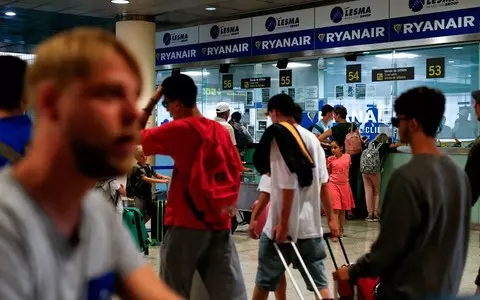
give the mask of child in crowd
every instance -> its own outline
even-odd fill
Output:
[[[345,219],[346,213],[356,206],[355,205],[351,189],[349,183],[349,171],[351,163],[351,159],[349,154],[343,153],[343,149],[337,141],[332,141],[331,146],[333,155],[327,158],[327,167],[330,175],[328,185],[332,201],[334,212],[338,219],[340,230],[340,236],[344,235]]]

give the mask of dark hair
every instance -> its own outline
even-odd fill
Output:
[[[337,115],[342,119],[346,119],[347,117],[347,109],[343,106],[339,105],[334,108],[334,112],[336,116]]]
[[[3,71],[0,76],[0,89],[2,93],[0,101],[0,109],[11,111],[21,108],[22,104],[24,88],[25,75],[27,67],[27,63],[18,57],[12,56],[0,56],[0,67]]]
[[[303,117],[303,110],[301,106],[297,103],[295,103],[294,106],[295,106],[294,113],[294,118],[296,123],[299,124],[300,124]]]
[[[442,120],[445,110],[445,97],[441,91],[423,86],[411,89],[400,95],[395,102],[394,107],[396,114],[405,116],[408,119],[415,119],[421,126],[425,134],[431,137],[435,137]]]
[[[286,117],[294,117],[295,113],[295,104],[293,100],[289,95],[282,93],[283,94],[278,94],[274,96],[270,99],[268,103],[267,110],[269,112],[273,112],[271,111],[276,110]]]
[[[330,105],[327,104],[323,106],[321,110],[322,114],[321,112],[322,117],[323,117],[330,113],[334,111],[334,108]]]
[[[242,116],[240,112],[233,112],[231,115],[231,120],[232,120],[238,123],[241,120]]]
[[[176,100],[182,103],[186,108],[192,108],[196,103],[197,92],[197,88],[193,80],[188,76],[184,74],[175,74],[165,79],[162,83],[163,90],[165,96],[169,98],[173,101]]]

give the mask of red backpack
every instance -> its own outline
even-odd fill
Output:
[[[345,152],[351,155],[355,155],[361,153],[362,151],[362,142],[361,138],[359,134],[356,130],[354,132],[353,122],[350,129],[348,133],[345,138]]]
[[[187,190],[187,199],[196,217],[209,227],[215,227],[215,225],[222,225],[226,222],[234,215],[240,187],[240,175],[242,164],[238,153],[235,147],[231,142],[230,137],[226,132],[223,138],[217,135],[218,132],[226,129],[217,122],[213,121],[213,132],[208,133],[209,138],[203,133],[193,124],[187,121],[189,125],[199,136],[201,143],[198,149],[192,158],[192,162]]]

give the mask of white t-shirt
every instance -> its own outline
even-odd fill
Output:
[[[265,174],[261,177],[258,187],[258,191],[270,194],[271,192],[271,180],[269,176]]]
[[[236,142],[234,130],[232,126],[224,119],[223,118],[215,117],[215,119],[214,120],[218,122],[225,127],[228,131],[231,137],[233,144],[236,145]]]
[[[279,223],[282,207],[282,189],[291,189],[295,190],[294,198],[289,223],[289,236],[295,241],[298,239],[305,239],[323,237],[323,232],[321,222],[321,202],[320,198],[321,184],[328,183],[328,173],[326,163],[325,153],[315,135],[301,126],[296,126],[316,166],[313,170],[313,181],[311,186],[300,189],[298,182],[297,175],[290,172],[278,148],[276,141],[272,143],[270,156],[271,176],[271,190],[270,199],[271,203],[266,224],[263,231],[271,240],[273,228]]]

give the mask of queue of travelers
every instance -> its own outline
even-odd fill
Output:
[[[240,174],[245,171],[234,137],[238,116],[229,124],[229,106],[217,105],[217,121],[204,118],[197,105],[197,87],[191,78],[181,73],[165,79],[142,110],[138,110],[137,103],[143,80],[137,61],[127,48],[110,33],[99,29],[78,28],[55,35],[39,45],[33,65],[27,67],[14,59],[0,60],[11,67],[17,81],[5,87],[5,104],[0,100],[0,128],[22,128],[16,143],[4,130],[0,131],[0,141],[7,146],[1,154],[6,165],[0,172],[0,299],[105,299],[115,294],[130,299],[191,299],[194,274],[198,274],[210,299],[248,299],[246,287],[231,228],[240,188]],[[378,206],[379,163],[388,151],[398,147],[381,136],[365,150],[357,124],[347,122],[346,108],[325,109],[324,125],[318,136],[298,124],[299,109],[289,95],[274,95],[268,102],[267,112],[273,123],[264,133],[254,155],[255,168],[265,179],[261,190],[269,192],[253,212],[248,234],[259,239],[258,269],[252,299],[265,299],[285,282],[283,262],[300,270],[310,291],[318,291],[323,300],[331,297],[325,263],[327,257],[320,212],[323,206],[331,236],[342,237],[347,212],[360,206],[353,196],[357,190],[360,171],[368,187],[367,220],[380,220],[380,233],[369,252],[352,265],[337,269],[333,278],[354,283],[361,277],[380,277],[380,282],[375,291],[376,299],[424,299],[441,296],[457,296],[465,264],[469,240],[471,207],[478,197],[478,145],[474,143],[464,172],[436,147],[436,136],[445,111],[445,96],[439,91],[425,86],[405,91],[395,102],[392,125],[398,129],[400,142],[411,146],[413,157],[407,164],[395,170],[388,184],[382,210]],[[98,181],[123,175],[131,169],[134,149],[138,165],[136,177],[146,183],[171,182],[164,222],[168,229],[160,248],[160,279],[139,252],[107,196],[92,189]],[[172,179],[151,171],[144,157],[155,154],[171,156],[175,162]],[[158,127],[144,129],[154,109],[160,102],[174,120]],[[27,102],[31,104],[35,117],[34,131],[30,134],[25,112]],[[266,221],[260,233],[255,223],[268,205]],[[480,92],[473,92],[473,106],[480,117]],[[331,145],[333,156],[327,159],[321,143]],[[138,198],[138,203],[148,215],[146,199]],[[117,192],[125,195],[126,188],[114,182]],[[302,259],[297,258],[292,243],[297,246]],[[336,126],[329,127],[331,117],[335,118]]]

